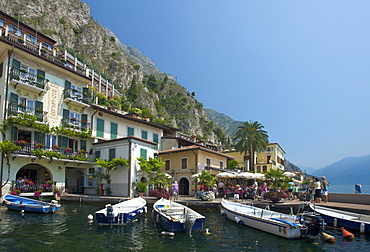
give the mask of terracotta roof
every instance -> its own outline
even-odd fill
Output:
[[[171,153],[187,151],[192,150],[200,150],[211,153],[225,157],[229,159],[234,159],[234,157],[218,152],[210,149],[199,146],[193,145],[192,146],[188,146],[180,148],[166,150],[158,152],[159,155],[163,154],[167,154]]]

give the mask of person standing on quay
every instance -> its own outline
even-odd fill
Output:
[[[322,195],[324,203],[327,203],[328,201],[328,188],[330,184],[328,181],[327,181],[325,176],[323,176],[321,177],[322,183]]]
[[[315,199],[316,203],[321,203],[322,196],[321,189],[322,191],[321,183],[319,179],[315,177],[314,181],[314,185]]]
[[[224,195],[224,185],[223,181],[220,181],[218,185],[219,193],[220,197],[222,198]]]
[[[174,181],[172,190],[173,194],[174,201],[178,200],[178,191],[179,187],[177,181]]]

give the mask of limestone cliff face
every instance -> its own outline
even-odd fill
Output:
[[[131,107],[146,108],[156,117],[162,120],[166,119],[172,126],[183,129],[186,133],[200,136],[212,140],[218,140],[213,130],[214,126],[206,114],[203,106],[170,76],[157,69],[150,59],[141,54],[139,50],[123,44],[119,40],[109,28],[100,25],[92,19],[88,5],[77,0],[0,0],[0,9],[24,23],[45,34],[57,41],[57,46],[64,46],[70,48],[86,62],[93,66],[120,88],[121,93],[125,96],[132,83],[142,83],[140,95],[133,101],[127,101]],[[147,74],[153,75],[160,81],[167,76],[168,81],[163,84],[160,89],[149,89],[144,81]],[[171,99],[181,101],[181,106],[171,106]]]

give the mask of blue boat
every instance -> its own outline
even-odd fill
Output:
[[[164,228],[171,232],[183,232],[185,231],[191,234],[192,231],[203,231],[205,221],[205,217],[192,209],[183,205],[182,204],[165,199],[162,198],[155,202],[153,206],[152,216],[156,219],[156,222],[160,223]]]
[[[147,211],[146,204],[146,200],[141,197],[137,197],[139,198],[135,198],[123,201],[114,205],[108,204],[104,208],[100,210],[95,212],[96,218],[99,225],[123,225],[137,218],[142,214]]]
[[[9,210],[20,211],[28,212],[41,213],[53,213],[59,210],[61,206],[56,200],[52,200],[50,203],[28,198],[22,197],[16,195],[6,194],[3,198],[3,202],[2,204],[6,206]]]
[[[313,204],[309,204],[310,209],[316,213],[323,217],[326,222],[331,224],[335,227],[342,227],[357,231],[363,233],[370,233],[370,215],[362,214],[329,208],[320,206]]]

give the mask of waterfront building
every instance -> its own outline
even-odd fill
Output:
[[[268,143],[266,150],[260,152],[256,152],[254,156],[255,157],[254,164],[254,168],[255,168],[254,172],[261,173],[268,171],[272,169],[277,169],[284,170],[284,165],[285,157],[284,159],[285,152],[278,143]],[[239,165],[240,170],[250,171],[248,166],[249,156],[245,156],[241,153],[234,150],[224,152],[235,158]]]
[[[161,170],[171,175],[173,181],[178,181],[179,187],[179,195],[194,195],[197,190],[193,175],[198,173],[205,169],[209,171],[211,174],[216,175],[222,171],[226,171],[228,161],[233,159],[233,157],[199,145],[194,145],[194,141],[192,145],[185,146],[178,148],[174,148],[166,150],[160,151],[158,155],[166,165]]]

